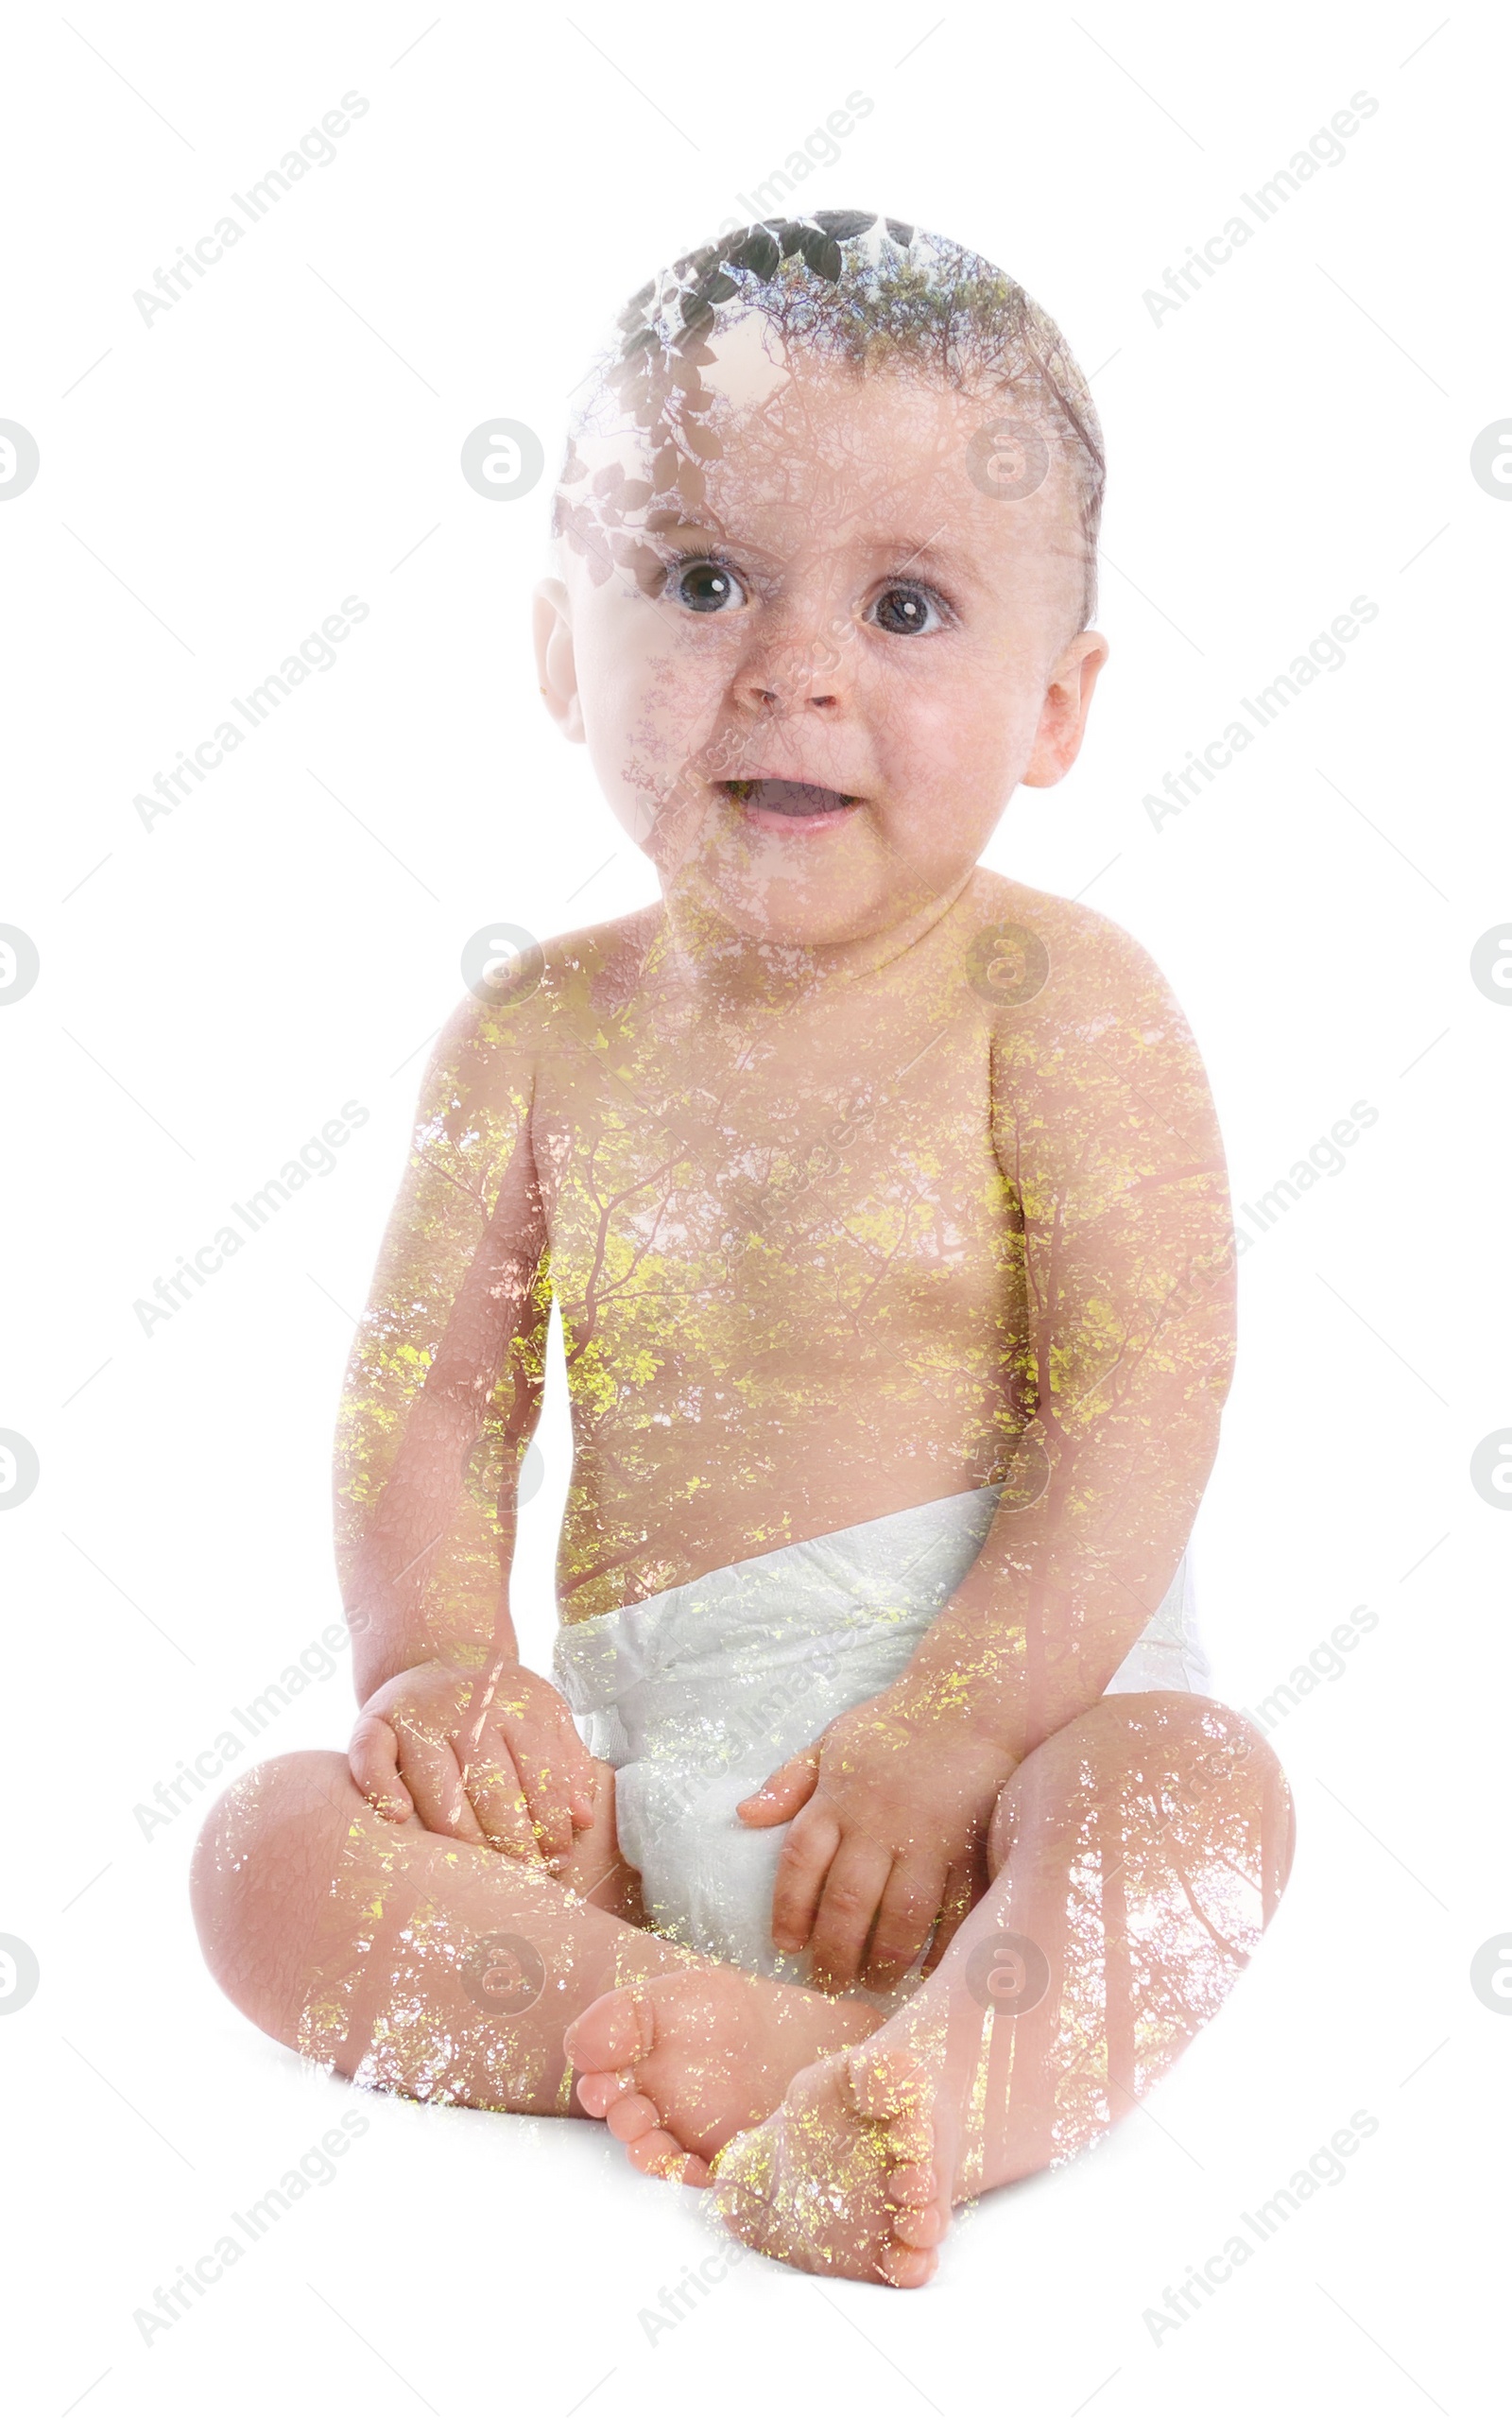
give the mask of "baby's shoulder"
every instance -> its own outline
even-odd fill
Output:
[[[592,1047],[633,995],[661,908],[652,907],[541,941],[518,926],[501,924],[471,940],[462,963],[468,987],[438,1036],[430,1070],[440,1085],[465,1100],[492,1100],[528,1087],[542,1060],[558,1061]]]
[[[461,960],[467,990],[435,1037],[421,1092],[421,1120],[438,1106],[465,1123],[469,1112],[502,1111],[510,1101],[519,1109],[529,1103],[541,1065],[590,1049],[604,1028],[607,1012],[627,993],[626,977],[644,960],[646,915],[638,914],[541,942],[518,925],[496,924],[471,939]]]
[[[1171,987],[1147,949],[1118,923],[1091,907],[978,867],[971,882],[968,961],[973,987],[1000,1011],[1000,1024],[1010,1030],[1055,1028],[1066,1033],[1103,1029],[1108,1023],[1148,1024],[1152,1019],[1184,1025]]]
[[[1146,949],[1116,922],[1082,905],[988,873],[973,915],[981,916],[968,950],[972,986],[989,1001],[995,1122],[1019,1140],[1026,1125],[1039,1135],[1047,1160],[1110,1170],[1169,1154],[1205,1168],[1220,1157],[1210,1084],[1190,1027],[1166,978]]]

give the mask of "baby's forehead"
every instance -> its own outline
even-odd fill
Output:
[[[696,481],[691,486],[685,524],[769,540],[787,554],[801,538],[835,546],[904,545],[923,558],[934,544],[987,571],[999,549],[1019,552],[1075,513],[1075,468],[1043,399],[997,384],[960,386],[927,379],[913,366],[876,369],[829,364],[798,349],[776,356],[749,319],[705,346],[695,401]],[[619,459],[629,473],[648,471],[648,445],[627,427]],[[616,450],[594,452],[612,468]]]

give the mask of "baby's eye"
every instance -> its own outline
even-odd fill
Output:
[[[664,596],[689,610],[702,613],[745,605],[747,596],[739,579],[730,568],[713,559],[697,558],[677,561],[670,567]]]
[[[940,614],[940,604],[933,593],[921,587],[908,584],[892,584],[878,596],[873,614],[885,631],[895,634],[920,634],[942,630],[947,620]]]

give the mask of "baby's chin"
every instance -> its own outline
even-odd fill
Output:
[[[677,872],[662,872],[663,892],[698,905],[741,936],[765,944],[812,948],[837,947],[863,942],[911,920],[956,891],[970,872],[943,871],[931,862],[912,866],[876,837],[831,832],[830,838],[763,842],[757,852],[731,852],[728,838],[704,838]]]

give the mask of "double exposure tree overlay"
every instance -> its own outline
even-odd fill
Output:
[[[540,990],[517,1008],[468,1004],[448,1030],[423,1092],[409,1166],[346,1384],[339,1456],[344,1577],[351,1606],[398,1605],[481,1664],[505,1615],[517,1462],[538,1417],[550,1297],[560,1307],[576,1448],[558,1581],[567,1619],[633,1602],[739,1555],[995,1478],[1006,1483],[999,1564],[1030,1586],[1016,1623],[1040,1719],[1113,1669],[1124,1650],[1097,1646],[1096,1598],[1119,1584],[1148,1611],[1159,1600],[1189,1531],[1231,1363],[1231,1249],[1221,1158],[1192,1040],[1148,960],[1095,918],[982,875],[919,951],[850,986],[847,1025],[815,1032],[785,1005],[733,1010],[716,1041],[682,993],[657,912],[553,947]],[[1030,1001],[1006,1005],[1028,935],[1046,971]]]

